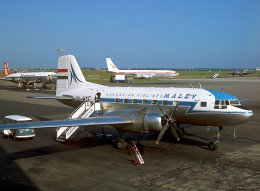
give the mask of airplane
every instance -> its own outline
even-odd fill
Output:
[[[9,63],[5,62],[3,68],[3,70],[4,78],[0,78],[0,80],[5,80],[20,84],[17,86],[25,88],[29,85],[33,85],[34,89],[35,88],[37,87],[37,83],[41,83],[41,87],[46,87],[46,84],[56,84],[56,76],[57,74],[53,72],[21,72],[11,73],[9,69],[8,64]]]
[[[254,72],[249,72],[246,70],[241,71],[243,70],[236,70],[232,72],[228,72],[228,74],[232,74],[234,78],[235,75],[237,75],[242,77],[249,74],[256,73]]]
[[[106,58],[107,68],[108,66],[108,72],[112,73],[116,73],[123,74],[133,75],[138,78],[151,78],[155,76],[165,76],[172,77],[177,76],[180,74],[175,72],[177,71],[165,70],[119,70],[112,61],[111,58]]]
[[[178,142],[185,132],[180,126],[182,124],[189,124],[197,126],[204,126],[208,128],[212,128],[216,134],[216,140],[209,142],[209,149],[214,150],[218,149],[220,131],[225,126],[233,126],[245,123],[252,118],[253,114],[252,110],[241,104],[235,96],[227,93],[208,89],[197,88],[151,87],[111,87],[86,81],[78,64],[75,57],[72,54],[59,57],[58,62],[57,87],[55,96],[32,96],[32,98],[56,99],[64,104],[76,107],[79,106],[67,119],[61,120],[34,122],[17,124],[0,125],[0,130],[11,129],[36,128],[46,128],[57,127],[57,140],[64,142],[71,139],[76,136],[80,129],[90,126],[110,126],[116,129],[120,134],[121,138],[117,142],[118,149],[124,149],[128,146],[124,138],[125,132],[144,134],[154,132],[158,133],[156,144],[160,142],[166,131],[170,132]]]

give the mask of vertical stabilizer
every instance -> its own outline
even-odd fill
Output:
[[[9,71],[8,64],[7,62],[4,62],[3,73],[4,73],[4,77],[6,77],[11,74],[13,74]]]
[[[109,73],[110,72],[118,73],[119,71],[119,70],[112,61],[111,58],[106,58],[106,60]]]
[[[91,83],[86,81],[78,64],[74,56],[72,55],[67,55],[59,57],[58,61],[57,80],[57,84],[56,95],[61,95],[66,91],[77,88],[81,88],[87,86],[100,86],[97,84]]]

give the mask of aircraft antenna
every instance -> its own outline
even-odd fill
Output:
[[[221,91],[223,94],[224,89],[223,87]]]
[[[202,89],[201,83],[199,81],[200,89]]]

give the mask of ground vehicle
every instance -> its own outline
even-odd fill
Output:
[[[124,75],[112,75],[110,78],[110,82],[116,83],[123,82],[128,83],[132,83],[133,81],[133,79],[131,78],[126,78],[126,76]]]
[[[35,135],[34,129],[13,129],[15,130],[9,129],[11,130],[3,130],[2,132],[3,136],[12,136],[15,141],[18,137],[18,139],[27,138],[33,138]],[[7,115],[9,116],[5,116],[3,120],[3,124],[11,124],[18,123],[31,122],[32,120],[31,118],[19,115]]]

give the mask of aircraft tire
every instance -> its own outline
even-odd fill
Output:
[[[214,151],[218,149],[218,143],[216,143],[210,142],[209,145],[208,145],[210,150]]]
[[[13,136],[13,140],[16,141],[17,141],[17,138],[15,134]]]
[[[118,140],[117,144],[117,148],[121,150],[122,150],[126,149],[127,145],[128,144],[124,141],[126,140],[121,139],[119,140]]]

